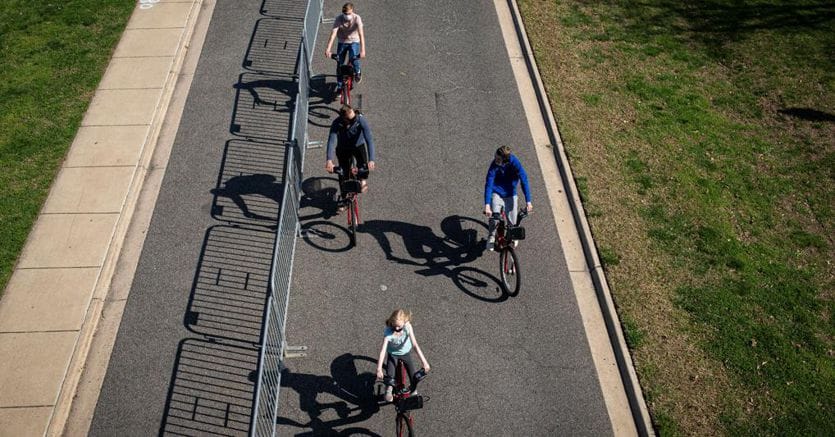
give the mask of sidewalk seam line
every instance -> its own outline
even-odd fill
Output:
[[[5,334],[20,334],[43,333],[60,333],[77,332],[81,329],[59,330],[54,330],[32,331],[0,331],[0,335]]]
[[[55,266],[35,267],[19,267],[18,270],[26,270],[49,269],[81,269],[98,268],[102,267],[97,265],[95,266],[68,266],[64,267],[60,266],[56,267]]]

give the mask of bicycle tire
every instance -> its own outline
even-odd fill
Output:
[[[358,223],[356,199],[354,198],[349,206],[350,210],[350,242],[352,246],[357,246],[357,227]]]
[[[399,437],[414,437],[415,433],[413,427],[412,418],[410,414],[406,413],[398,413],[396,420],[396,435]]]
[[[500,252],[499,262],[501,285],[507,295],[512,297],[517,296],[521,288],[522,278],[518,257],[512,247],[506,247]]]

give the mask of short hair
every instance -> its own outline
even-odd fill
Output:
[[[345,105],[342,105],[339,111],[340,116],[346,116],[349,112],[355,110],[352,106],[348,104],[343,104]]]
[[[343,5],[342,10],[344,13],[346,10],[350,10],[353,11],[354,9],[354,5],[352,2],[348,2]]]
[[[511,148],[509,146],[505,145],[498,148],[497,149],[495,153],[496,155],[501,156],[504,160],[508,160],[509,159],[512,152]]]

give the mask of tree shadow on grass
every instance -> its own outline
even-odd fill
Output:
[[[808,121],[819,122],[835,122],[835,115],[825,112],[809,108],[786,108],[778,110],[779,113],[788,116]]]
[[[799,5],[788,2],[776,4],[765,4],[753,2],[731,2],[722,0],[683,1],[639,1],[612,11],[615,15],[610,19],[627,21],[628,36],[621,36],[605,32],[594,39],[610,40],[644,38],[659,36],[699,44],[705,47],[705,54],[716,59],[723,59],[729,55],[725,47],[728,42],[739,41],[755,33],[770,30],[780,33],[793,34],[803,31],[816,31],[822,38],[835,39],[835,2],[821,0]],[[602,10],[613,6],[608,2],[597,2]],[[834,63],[835,57],[830,55],[824,62]]]

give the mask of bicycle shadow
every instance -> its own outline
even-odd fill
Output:
[[[374,366],[377,362],[369,357],[346,353],[334,359],[330,365],[331,376],[296,373],[287,368],[282,371],[281,380],[281,388],[291,388],[299,394],[299,408],[311,419],[306,423],[301,423],[292,419],[279,416],[276,421],[280,425],[287,425],[299,428],[309,428],[308,431],[294,434],[298,436],[316,436],[320,435],[349,436],[357,435],[380,436],[366,428],[354,427],[338,430],[336,428],[365,421],[380,411],[380,403],[374,393],[376,375],[370,372],[360,372],[357,363],[364,361]],[[337,398],[336,402],[322,402],[318,400],[320,395]],[[322,419],[330,410],[337,415],[339,419]]]
[[[281,204],[283,192],[283,184],[278,181],[275,176],[267,174],[256,174],[252,175],[245,175],[232,177],[224,183],[223,187],[213,189],[209,192],[218,197],[225,197],[230,199],[240,210],[244,217],[259,220],[276,220],[275,216],[256,213],[254,209],[249,207],[244,199],[244,195],[259,195],[264,198],[274,201],[277,206]]]
[[[483,242],[478,237],[479,229],[486,233],[487,225],[483,222],[465,216],[453,215],[442,220],[441,225],[443,236],[437,236],[431,227],[397,221],[373,220],[365,221],[360,231],[370,234],[377,240],[385,254],[387,259],[400,264],[422,267],[414,272],[426,277],[439,275],[449,277],[459,289],[471,297],[488,302],[501,302],[507,300],[507,296],[502,291],[500,281],[497,277],[478,268],[468,265],[482,256],[485,250]],[[407,256],[396,255],[391,236],[399,236]]]
[[[338,114],[338,110],[330,106],[333,102],[337,101],[338,96],[335,91],[335,83],[327,83],[327,75],[317,75],[312,78],[310,82],[310,88],[308,116],[308,123],[318,127],[329,128],[333,120]]]
[[[336,199],[338,192],[338,180],[334,177],[312,177],[305,180],[302,184],[302,197],[300,201],[300,212],[313,208],[315,212],[299,216],[301,236],[306,243],[319,250],[335,253],[347,251],[352,248],[350,241],[350,232],[347,227],[340,225],[328,219],[338,215]]]
[[[304,221],[319,218],[329,218],[337,215],[337,210],[336,197],[338,193],[339,182],[335,176],[319,176],[307,178],[303,181],[301,187],[302,193],[299,210],[301,211],[307,208],[312,208],[319,211],[312,214],[298,216],[300,221]]]

